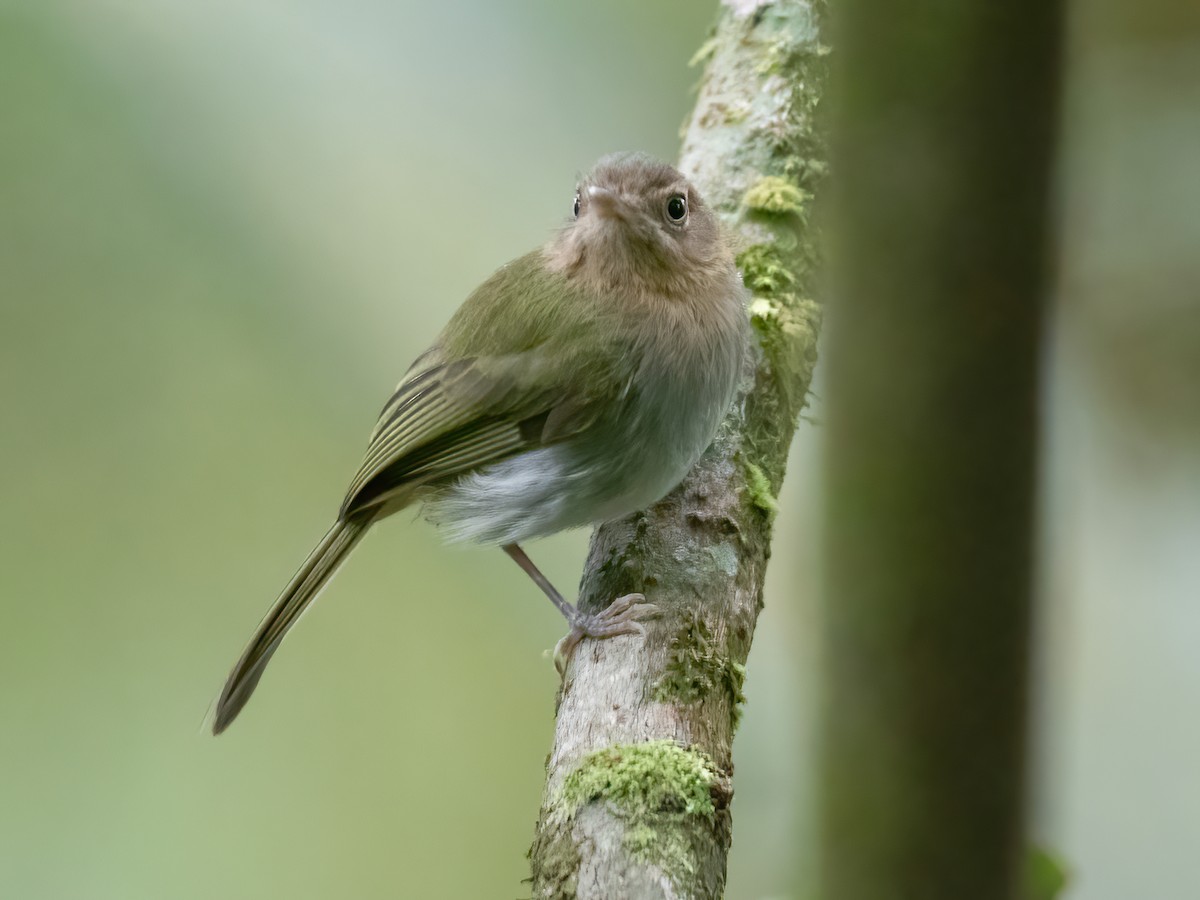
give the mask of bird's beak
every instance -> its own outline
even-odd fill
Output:
[[[604,187],[593,185],[588,187],[588,194],[589,206],[600,216],[604,218],[619,219],[626,219],[626,205],[616,193]]]

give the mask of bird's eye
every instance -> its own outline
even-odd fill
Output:
[[[581,200],[580,193],[577,191],[574,198],[573,209],[573,216],[578,219],[581,207]]]
[[[687,215],[687,203],[686,198],[681,195],[672,195],[667,202],[666,209],[668,218],[673,222],[677,224],[683,222]]]

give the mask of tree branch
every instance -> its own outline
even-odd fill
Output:
[[[663,614],[647,624],[647,635],[586,642],[577,649],[563,681],[543,803],[531,854],[533,894],[539,898],[701,898],[721,896],[731,835],[732,741],[738,719],[744,668],[760,608],[777,494],[783,478],[787,452],[815,365],[819,308],[812,298],[817,237],[808,220],[809,203],[827,168],[815,117],[824,82],[825,63],[816,4],[797,0],[726,0],[713,35],[696,56],[707,64],[697,104],[685,134],[680,164],[737,238],[739,264],[752,294],[753,349],[739,399],[709,451],[680,487],[651,509],[596,530],[579,598],[584,609],[601,610],[616,596],[642,590]]]

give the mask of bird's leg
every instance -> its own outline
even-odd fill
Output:
[[[584,613],[566,601],[516,543],[503,545],[504,550],[541,589],[567,620],[571,630],[556,645],[554,655],[555,665],[561,676],[577,644],[585,637],[601,639],[623,634],[645,634],[644,629],[637,620],[652,616],[658,611],[653,605],[645,603],[644,594],[632,593],[616,599],[604,610],[595,614]]]

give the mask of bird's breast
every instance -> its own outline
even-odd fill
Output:
[[[733,398],[741,359],[743,332],[737,317],[730,317],[719,331],[707,331],[694,327],[664,328],[661,339],[644,343],[623,399],[609,423],[597,423],[601,430],[591,438],[598,453],[590,453],[595,480],[603,495],[604,518],[622,515],[655,502],[677,485],[709,446]]]

